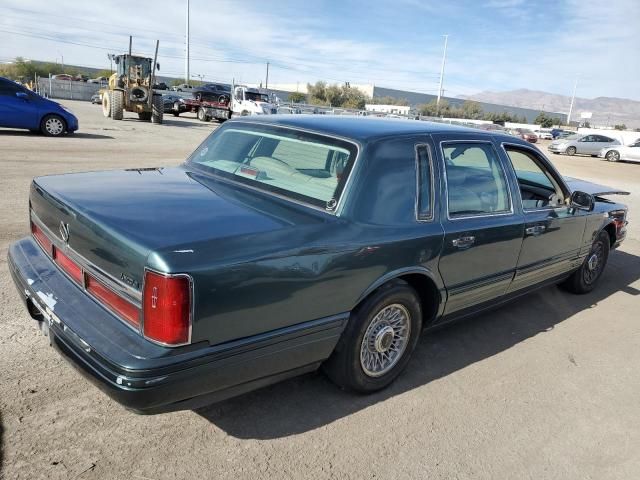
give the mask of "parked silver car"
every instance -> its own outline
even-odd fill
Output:
[[[597,134],[581,135],[577,134],[566,138],[557,140],[553,142],[548,146],[548,150],[553,153],[565,153],[568,155],[582,154],[586,155],[597,156],[602,149],[615,145],[620,145],[619,141],[609,137]]]
[[[621,145],[605,147],[600,151],[598,156],[601,158],[605,158],[609,161],[616,162],[620,160],[635,162],[640,162],[640,138],[633,143],[625,146]]]

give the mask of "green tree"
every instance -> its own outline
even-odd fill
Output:
[[[290,102],[295,103],[304,103],[306,100],[306,95],[300,92],[293,92],[291,93],[290,93],[288,98]]]
[[[343,89],[336,85],[328,85],[325,90],[325,98],[327,102],[330,106],[337,107],[342,106],[344,99],[342,93],[343,93]]]
[[[109,78],[113,73],[110,69],[105,69],[96,73],[94,77],[93,78],[101,77],[105,77]]]
[[[625,124],[616,124],[614,127],[615,130],[626,130],[626,128],[627,128]]]
[[[480,103],[472,100],[466,100],[462,105],[461,109],[462,117],[470,119],[479,119],[483,116],[483,111]]]

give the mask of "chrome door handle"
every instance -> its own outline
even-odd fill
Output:
[[[527,235],[531,235],[536,236],[542,234],[546,229],[547,228],[543,225],[537,225],[532,227],[528,227],[524,230]]]
[[[452,244],[454,247],[461,248],[468,248],[473,245],[475,241],[475,237],[473,236],[465,236],[452,240]]]

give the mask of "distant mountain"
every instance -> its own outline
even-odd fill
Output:
[[[590,121],[591,125],[612,125],[624,123],[627,127],[636,128],[640,127],[640,102],[634,100],[609,97],[599,97],[592,99],[588,99],[576,97],[571,120],[579,121],[581,112],[593,112],[593,117]],[[524,89],[512,90],[514,91],[498,92],[484,91],[477,94],[458,97],[466,99],[515,107],[529,108],[533,109],[566,114],[569,109],[571,98],[567,96],[538,91]]]

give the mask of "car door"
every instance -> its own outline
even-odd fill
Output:
[[[441,193],[441,218],[445,236],[439,264],[439,270],[447,290],[447,299],[444,312],[445,319],[472,311],[480,305],[504,295],[514,275],[523,235],[523,219],[521,213],[514,209],[508,176],[495,146],[485,135],[456,135],[456,140],[440,137],[438,153],[444,175],[444,189]]]
[[[4,79],[0,79],[0,126],[10,128],[27,128],[34,129],[38,128],[38,103],[34,95],[25,89],[13,82]]]
[[[587,135],[575,141],[576,149],[578,154],[591,154],[593,149],[594,149],[593,145],[595,140],[593,135]]]
[[[590,153],[594,155],[598,154],[603,148],[609,147],[617,143],[611,138],[605,136],[599,135],[594,135],[594,141],[592,144],[593,148]]]
[[[640,161],[640,141],[638,141],[628,146],[623,150],[625,150],[625,154],[623,157],[623,159],[631,160],[636,161]]]
[[[503,143],[503,153],[507,156],[514,174],[518,182],[524,218],[524,236],[514,279],[509,288],[509,293],[557,278],[578,266],[581,261],[580,255],[587,216],[584,211],[567,207],[570,192],[563,179],[537,149],[517,144]]]

